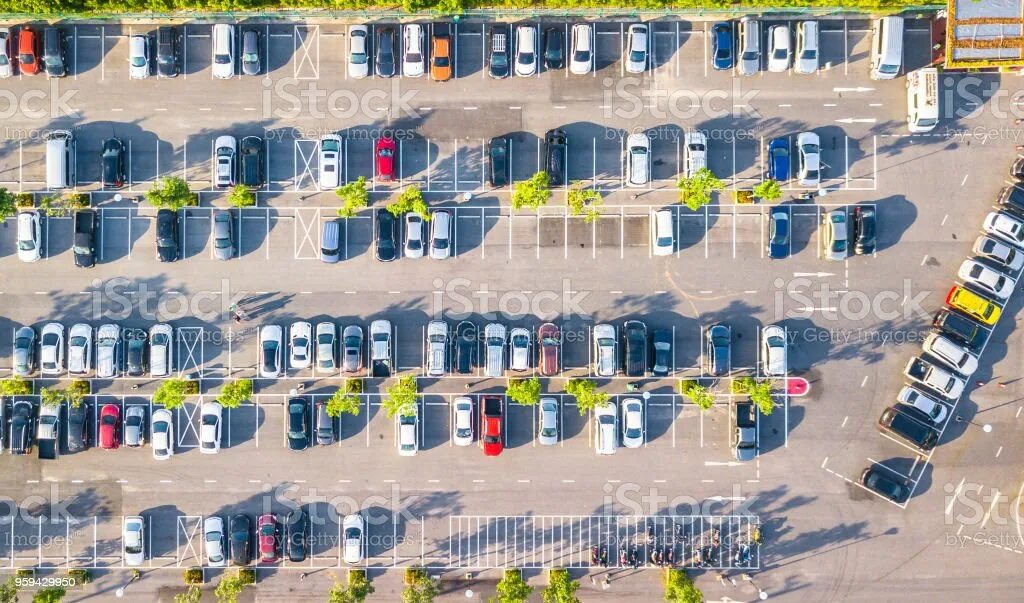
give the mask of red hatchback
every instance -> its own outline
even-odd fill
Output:
[[[259,547],[260,563],[272,563],[278,561],[279,542],[277,524],[275,517],[271,514],[264,514],[259,517],[257,523],[258,547]]]
[[[40,72],[39,43],[39,38],[34,30],[27,26],[20,28],[18,39],[18,64],[21,73],[27,75],[34,75]]]
[[[538,329],[537,336],[539,353],[538,366],[542,375],[550,377],[558,374],[560,369],[560,356],[561,336],[559,328],[552,323],[545,323]]]
[[[375,155],[376,173],[376,178],[381,181],[387,182],[395,180],[395,165],[396,143],[393,137],[389,134],[385,134],[376,141]]]
[[[108,404],[102,407],[99,418],[99,444],[102,449],[118,449],[120,442],[120,435],[119,431],[120,423],[120,410],[118,406],[114,404]]]

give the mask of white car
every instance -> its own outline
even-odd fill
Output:
[[[979,363],[978,357],[963,346],[938,333],[930,333],[925,339],[922,344],[923,351],[929,354],[961,375],[970,376],[977,370]]]
[[[555,445],[558,441],[558,422],[559,410],[557,401],[553,398],[549,397],[545,397],[540,400],[539,406],[538,443],[542,445]]]
[[[365,535],[365,523],[361,515],[357,514],[346,515],[343,521],[343,554],[345,562],[349,564],[356,564],[361,562],[363,558],[363,554]]]
[[[71,327],[68,338],[68,372],[72,375],[86,375],[91,368],[93,333],[93,328],[89,324],[79,323]]]
[[[785,330],[780,325],[770,325],[763,328],[762,337],[764,373],[768,376],[785,376],[787,368],[787,343]]]
[[[215,78],[222,79],[232,78],[235,74],[235,29],[233,25],[225,24],[215,24],[212,33],[212,71]]]
[[[215,146],[215,185],[219,188],[227,188],[235,185],[236,181],[237,142],[234,136],[227,135],[216,137]]]
[[[117,376],[120,365],[120,349],[121,331],[119,325],[109,323],[100,326],[96,332],[96,378],[111,378]]]
[[[427,331],[427,375],[433,377],[440,377],[444,375],[446,371],[448,344],[448,325],[443,321],[432,321],[428,324]]]
[[[991,212],[986,217],[983,223],[983,227],[984,231],[1012,244],[1018,247],[1024,247],[1024,221],[1014,216],[1001,212]]]
[[[534,76],[537,72],[538,54],[537,49],[537,28],[530,25],[518,25],[515,30],[515,42],[516,48],[514,69],[517,76],[525,77]]]
[[[414,405],[410,412],[396,415],[397,440],[398,450],[401,456],[415,456],[418,450],[418,410]]]
[[[266,325],[261,328],[259,337],[260,353],[260,377],[265,378],[278,378],[282,372],[283,336],[282,328],[278,325]]]
[[[17,258],[23,262],[34,262],[41,259],[41,241],[42,237],[40,213],[33,211],[22,211],[17,214]]]
[[[11,77],[13,73],[12,64],[13,62],[10,53],[14,51],[13,37],[9,28],[0,28],[0,80]]]
[[[569,68],[570,73],[577,75],[584,75],[590,73],[593,68],[594,60],[594,32],[593,25],[589,23],[576,23],[571,30],[571,49]]]
[[[600,377],[612,377],[616,375],[618,362],[617,339],[615,328],[609,324],[598,324],[593,327],[593,339],[595,374]]]
[[[455,446],[467,446],[471,445],[474,439],[474,431],[473,426],[474,417],[472,400],[468,397],[459,397],[454,400],[454,423],[452,439]]]
[[[136,34],[129,37],[129,75],[130,79],[145,79],[149,77],[150,67],[150,55],[149,36]]]
[[[791,52],[790,31],[788,25],[782,24],[778,25],[774,25],[769,28],[769,44],[767,66],[769,72],[785,72],[790,68]]]
[[[947,407],[919,390],[911,386],[904,386],[897,395],[897,400],[901,403],[916,408],[927,416],[937,425],[941,425],[945,419],[948,413]]]
[[[140,516],[129,516],[124,518],[123,527],[123,541],[124,563],[126,566],[133,567],[141,566],[145,560],[145,520]]]
[[[626,172],[627,176],[627,185],[631,187],[638,187],[645,186],[649,183],[651,167],[650,156],[651,146],[649,137],[643,133],[635,133],[629,135],[626,142],[627,158]]]
[[[154,411],[152,415],[151,424],[151,429],[152,433],[151,440],[152,452],[154,460],[166,460],[172,457],[174,453],[174,438],[173,415],[169,410],[161,408]]]
[[[1007,244],[987,235],[981,235],[975,242],[972,250],[974,254],[983,257],[1001,265],[1012,272],[1019,272],[1024,266],[1024,253],[1014,248]]]
[[[297,321],[292,323],[289,329],[289,366],[293,369],[304,369],[309,367],[312,362],[312,327],[309,322]]]
[[[819,30],[817,21],[809,20],[799,22],[797,29],[797,36],[794,71],[799,74],[813,74],[819,69],[818,39]]]
[[[357,79],[366,77],[369,73],[370,58],[369,47],[369,34],[368,27],[364,25],[354,25],[349,28],[349,32],[348,36],[349,42],[348,75]]]
[[[661,209],[651,215],[651,241],[652,255],[657,256],[669,256],[675,251],[675,244],[672,211],[668,209]]]
[[[504,354],[507,332],[505,325],[497,323],[488,323],[485,327],[484,333],[485,353],[484,372],[485,376],[494,378],[501,377],[504,373]]]
[[[343,143],[340,136],[333,134],[328,134],[321,137],[319,148],[319,161],[318,174],[319,186],[321,190],[332,190],[340,186],[342,174],[342,151]]]
[[[210,567],[222,567],[226,565],[226,560],[224,548],[224,526],[223,521],[220,517],[212,516],[204,519],[203,526],[203,534],[207,563]]]
[[[958,277],[965,283],[992,295],[1001,300],[1007,299],[1013,291],[1015,283],[1014,279],[975,260],[968,259],[963,262],[958,271]]]
[[[631,74],[638,74],[642,73],[647,69],[648,55],[648,29],[647,25],[641,24],[634,24],[629,26],[625,48],[626,52],[624,59],[625,71]]]
[[[628,398],[623,401],[621,406],[622,424],[622,445],[628,448],[637,448],[643,445],[645,437],[645,431],[643,413],[643,404],[640,399],[634,398]]]
[[[617,408],[613,402],[602,406],[595,407],[593,412],[595,425],[595,449],[598,455],[608,455],[615,454],[618,444]]]
[[[204,454],[216,454],[220,451],[221,442],[222,420],[223,409],[220,403],[216,402],[204,402],[201,407],[200,412],[200,452]]]
[[[707,149],[708,141],[707,136],[703,131],[697,130],[687,130],[684,138],[685,152],[685,160],[684,171],[687,178],[694,177],[698,171],[707,167]]]
[[[510,361],[510,369],[519,372],[529,370],[530,366],[530,331],[525,328],[520,327],[513,328],[509,334]]]
[[[423,25],[416,23],[404,25],[403,38],[403,49],[402,72],[404,77],[419,77],[424,74],[426,61],[425,40]]]
[[[318,369],[324,371],[332,371],[337,367],[336,358],[336,349],[337,337],[335,325],[330,322],[320,322],[315,326],[316,346],[316,361]]]
[[[432,259],[442,260],[451,257],[452,251],[451,231],[452,221],[452,215],[450,211],[446,210],[437,210],[432,213],[431,223],[430,248],[429,254]]]
[[[848,223],[845,209],[837,209],[827,213],[823,224],[822,241],[824,259],[831,261],[842,261],[848,257]]]
[[[149,346],[150,372],[152,377],[168,377],[173,371],[172,356],[173,329],[169,324],[160,323],[151,327],[149,334]]]
[[[40,336],[40,372],[44,375],[59,375],[63,372],[64,364],[64,349],[65,329],[63,324],[52,322],[47,324],[42,328]]]
[[[819,136],[813,132],[803,132],[798,135],[797,143],[799,155],[799,182],[800,186],[815,187],[820,186],[821,176],[820,145]]]
[[[416,212],[409,212],[405,214],[405,230],[404,255],[409,258],[421,258],[424,254],[424,235],[425,228],[423,216]]]

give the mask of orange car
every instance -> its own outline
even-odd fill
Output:
[[[431,78],[435,81],[446,81],[452,78],[451,53],[451,36],[446,32],[442,32],[433,34],[431,42],[431,51],[430,68]],[[436,25],[434,29],[438,29]]]
[[[39,39],[34,30],[27,26],[20,28],[18,39],[18,64],[21,73],[27,75],[34,75],[40,72],[40,61],[38,49],[39,45]]]

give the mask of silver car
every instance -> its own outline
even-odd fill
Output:
[[[0,78],[7,78],[11,77],[13,72],[12,65],[13,37],[9,28],[0,28]]]
[[[354,25],[349,28],[349,44],[348,75],[354,78],[365,78],[369,73],[369,34],[367,26],[363,25]]]
[[[848,255],[848,230],[847,215],[845,209],[837,209],[826,214],[823,229],[822,241],[825,259],[832,261],[843,261]]]
[[[165,460],[174,455],[174,437],[173,418],[172,414],[169,410],[161,408],[153,412],[152,421],[152,438],[151,442],[153,457],[156,460]]]
[[[355,325],[350,325],[345,327],[342,336],[342,356],[343,370],[350,373],[359,372],[362,368],[362,358],[363,336],[362,328]]]
[[[303,321],[297,321],[292,323],[289,329],[289,366],[293,369],[304,369],[309,367],[312,362],[312,327],[310,323]]]
[[[777,377],[785,375],[787,366],[787,346],[785,329],[778,325],[767,325],[762,331],[763,359],[765,375]]]
[[[86,375],[91,368],[92,354],[93,330],[91,326],[83,323],[73,325],[69,333],[68,344],[68,373],[74,375]]]
[[[203,531],[207,564],[212,567],[222,567],[226,565],[226,558],[224,548],[224,525],[223,521],[220,517],[214,516],[205,518],[203,525]]]
[[[150,371],[152,377],[167,377],[173,372],[172,353],[173,329],[169,324],[162,323],[152,326],[149,332],[150,360]]]
[[[124,561],[125,565],[131,567],[141,566],[145,560],[145,522],[143,517],[139,516],[129,516],[124,518],[122,539],[123,537]]]
[[[514,371],[527,371],[530,367],[530,331],[524,328],[520,327],[512,329],[509,336],[510,358],[510,369]]]
[[[444,375],[446,370],[446,366],[448,345],[448,325],[443,321],[432,321],[428,324],[427,331],[427,375],[433,377],[440,377]]]
[[[540,400],[539,408],[538,443],[542,445],[555,445],[558,441],[558,418],[559,412],[558,405],[555,399],[550,397],[545,397]]]
[[[488,377],[501,377],[504,373],[504,352],[507,332],[505,326],[498,323],[490,323],[485,326],[485,367],[484,374]]]
[[[23,377],[30,375],[33,371],[35,367],[35,356],[36,334],[33,328],[29,327],[21,327],[16,331],[14,341],[14,365],[13,370],[15,375]]]
[[[232,218],[229,211],[217,211],[214,216],[213,231],[214,253],[216,259],[221,260],[226,260],[230,259],[234,256],[235,250],[233,235]]]
[[[640,74],[647,70],[648,56],[648,29],[647,25],[641,24],[634,24],[629,26],[627,35],[626,52],[626,56],[624,57],[625,71],[631,74]]]
[[[52,322],[45,325],[42,329],[40,339],[41,375],[58,375],[62,373],[64,368],[64,349],[65,329],[63,324]]]
[[[465,396],[454,399],[454,423],[452,440],[454,445],[459,446],[467,446],[472,444],[474,438],[473,421],[474,417],[472,400]]]
[[[117,376],[120,367],[121,357],[121,330],[118,325],[109,323],[100,326],[97,330],[96,337],[96,378],[111,378]]]
[[[148,35],[144,35],[136,34],[129,37],[129,75],[130,79],[145,79],[149,77],[150,68],[149,63],[150,48]]]
[[[818,187],[821,181],[820,138],[815,132],[803,132],[798,135],[797,141],[799,153],[799,185],[809,187]]]
[[[624,400],[621,406],[622,424],[622,445],[628,448],[636,448],[640,447],[644,444],[645,436],[645,431],[643,407],[643,403],[638,398],[629,398]]]
[[[123,434],[124,444],[129,447],[141,447],[145,442],[146,407],[139,405],[131,405],[126,408],[124,415]]]
[[[600,377],[614,377],[617,371],[617,340],[615,328],[609,324],[599,324],[594,326],[593,331],[594,365],[596,375]]]
[[[788,25],[782,24],[774,25],[769,28],[769,43],[767,67],[769,72],[784,72],[790,68],[791,52],[790,31]]]
[[[330,322],[321,322],[316,325],[315,333],[316,345],[316,361],[318,369],[324,371],[333,371],[336,367],[335,353],[336,347],[336,332],[335,325]]]

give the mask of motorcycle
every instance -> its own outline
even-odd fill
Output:
[[[674,566],[674,546],[670,546],[666,545],[665,549],[664,556],[666,560],[666,565],[670,566]]]
[[[619,562],[620,567],[626,567],[629,563],[629,558],[627,549],[624,546],[620,551]]]
[[[647,537],[648,543],[653,543],[655,539],[655,529],[653,524],[649,524],[648,527]]]
[[[600,557],[600,563],[602,567],[608,567],[608,554],[607,545],[601,545],[599,559]]]
[[[639,551],[634,546],[631,550],[631,564],[634,569],[638,569],[640,565],[640,558]]]
[[[738,546],[734,559],[735,565],[745,566],[749,563],[750,557],[750,548],[748,544],[745,543]]]
[[[591,548],[591,566],[597,566],[599,561],[598,548],[596,545]]]
[[[716,547],[720,545],[720,534],[719,530],[715,529],[714,528],[712,535],[712,544]]]

